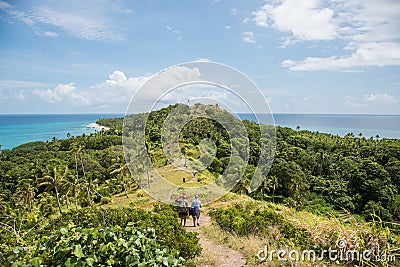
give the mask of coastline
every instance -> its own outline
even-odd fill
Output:
[[[95,123],[91,123],[87,125],[86,128],[89,128],[103,130],[108,130],[111,128]]]
[[[94,122],[102,118],[112,118],[123,117],[123,114],[54,114],[42,115],[34,114],[23,115],[0,115],[0,143],[3,149],[10,149],[29,142],[52,140],[53,138],[60,139],[66,138],[67,134],[70,136],[78,136],[84,134],[90,134],[97,131],[108,130],[108,127]],[[361,137],[360,132],[363,138],[375,138],[379,134],[379,138],[400,139],[400,130],[399,125],[400,119],[400,115],[380,116],[370,116],[365,115],[361,116],[339,115],[305,115],[298,114],[284,115],[279,114],[274,116],[275,125],[296,129],[297,125],[300,126],[300,130],[308,130],[313,132],[326,133],[334,135],[338,135],[342,137],[351,132],[357,137]],[[241,114],[240,119],[254,120],[253,116],[245,114]]]

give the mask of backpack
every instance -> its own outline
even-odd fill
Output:
[[[196,207],[190,207],[189,211],[189,215],[193,216],[196,215],[197,212]]]
[[[183,201],[181,201],[181,202],[178,209],[179,213],[186,213],[187,211],[186,203]]]
[[[189,212],[190,215],[195,215],[199,213],[200,211],[200,207],[201,203],[199,201],[195,200],[192,203],[192,207],[190,207]]]

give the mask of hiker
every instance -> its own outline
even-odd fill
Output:
[[[175,200],[175,201],[178,205],[178,213],[180,220],[180,224],[184,226],[186,225],[186,219],[188,215],[188,203],[187,198],[185,192],[182,196],[182,198],[180,199]]]
[[[200,195],[196,194],[194,199],[192,202],[190,210],[191,210],[191,214],[193,218],[193,227],[200,226],[199,221],[201,209],[202,205],[200,199],[199,201],[199,196]]]

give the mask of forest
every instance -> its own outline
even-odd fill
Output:
[[[202,253],[196,234],[185,231],[177,222],[174,207],[158,203],[144,210],[133,205],[129,207],[107,206],[111,204],[115,195],[122,194],[126,196],[140,190],[138,178],[131,175],[124,157],[122,144],[123,128],[123,118],[101,119],[97,123],[111,128],[90,135],[74,136],[68,135],[65,139],[23,144],[11,150],[0,150],[0,265],[12,266],[183,266]],[[250,146],[248,164],[241,179],[232,189],[232,194],[248,196],[258,203],[271,203],[266,205],[280,205],[296,212],[306,212],[328,218],[337,218],[349,213],[356,221],[365,223],[380,221],[383,229],[391,229],[385,240],[398,247],[400,211],[400,140],[383,138],[366,138],[360,133],[350,133],[343,137],[330,134],[275,126],[276,149],[271,169],[259,187],[253,191],[250,187],[251,180],[261,153],[260,125],[251,121],[243,121]],[[315,246],[309,233],[297,228],[284,218],[269,210],[238,205],[225,209],[217,208],[210,212],[211,217],[222,229],[240,235],[267,231],[271,225],[276,225],[286,239],[300,246]],[[220,123],[207,118],[198,118],[186,124],[179,136],[181,149],[188,161],[199,157],[199,146],[202,139],[209,138],[216,143],[216,156],[203,175],[215,180],[222,174],[236,148],[231,142],[227,131]],[[145,140],[152,165],[162,169],[170,164],[162,150],[161,134],[164,121],[176,105],[149,113],[145,128]],[[201,106],[211,115],[225,114],[215,106]],[[262,220],[265,230],[250,224]],[[136,114],[137,122],[144,114]]]

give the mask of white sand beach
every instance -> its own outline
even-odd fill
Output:
[[[96,123],[91,123],[87,125],[86,128],[93,128],[101,130],[108,130],[111,128],[104,126],[100,125]]]

